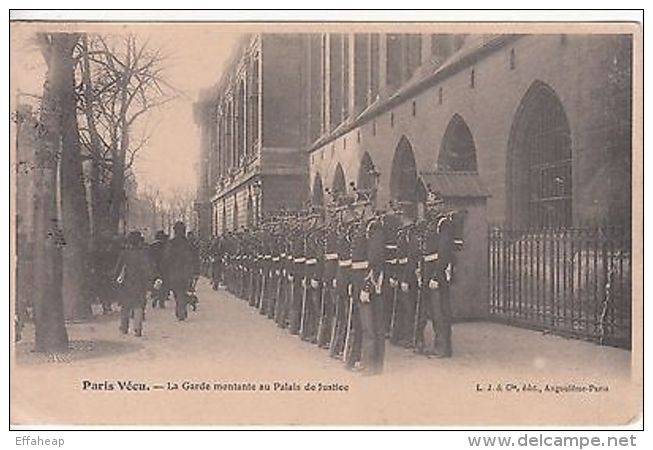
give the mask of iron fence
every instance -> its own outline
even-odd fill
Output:
[[[488,247],[490,294],[489,312],[492,318],[512,324],[590,340],[602,344],[630,348],[631,338],[631,251],[629,234],[616,227],[597,227],[536,230],[523,230],[491,227],[489,231]]]

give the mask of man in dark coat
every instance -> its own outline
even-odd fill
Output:
[[[165,308],[165,302],[167,299],[169,291],[164,278],[164,254],[167,241],[167,235],[161,230],[155,234],[155,241],[149,246],[152,265],[155,273],[155,277],[161,281],[156,284],[153,292],[152,307],[156,307],[157,305],[161,308]]]
[[[149,258],[146,251],[143,247],[143,239],[141,233],[137,231],[131,231],[128,236],[125,249],[120,252],[114,271],[114,278],[120,286],[121,319],[120,326],[121,333],[128,334],[130,318],[133,318],[133,331],[136,336],[142,336],[142,325],[146,300],[146,294],[150,289],[152,285],[153,273]]]
[[[165,280],[170,290],[174,296],[176,304],[175,313],[178,320],[182,321],[187,318],[187,309],[188,291],[195,275],[198,264],[196,260],[197,256],[196,253],[187,239],[185,233],[185,226],[183,222],[179,221],[173,226],[174,236],[167,244],[164,254]]]

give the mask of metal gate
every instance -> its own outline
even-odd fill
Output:
[[[537,230],[522,230],[494,227],[489,230],[488,242],[490,311],[491,318],[511,324],[594,341],[601,344],[630,348],[631,338],[631,259],[630,240],[622,228],[610,227],[572,228]]]

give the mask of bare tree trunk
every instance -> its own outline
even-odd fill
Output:
[[[108,221],[108,206],[106,197],[101,190],[99,175],[100,170],[97,160],[93,160],[90,172],[90,199],[92,214],[91,220],[93,225],[91,232],[91,240],[94,248],[99,244],[97,239],[105,238],[112,235]],[[97,125],[92,106],[95,99],[93,91],[91,68],[89,61],[89,55],[88,36],[84,33],[81,37],[83,70],[82,71],[82,81],[85,99],[84,104],[84,113],[89,131],[91,150],[92,154],[99,159],[103,153],[103,146],[97,130]]]
[[[73,50],[80,36],[71,34],[66,36],[66,48],[62,55],[63,78],[60,95],[62,156],[60,170],[64,238],[66,242],[63,252],[63,284],[64,318],[77,320],[91,317],[91,308],[88,292],[88,279],[89,221],[81,159],[81,150],[76,112],[76,99],[74,89],[74,73]]]
[[[43,51],[48,67],[42,102],[40,139],[37,144],[35,172],[34,219],[34,287],[35,337],[35,352],[53,352],[66,351],[68,347],[68,337],[64,322],[62,292],[62,248],[64,244],[62,233],[57,218],[57,202],[56,198],[57,180],[57,162],[60,155],[62,138],[61,133],[61,95],[65,90],[67,67],[66,53],[73,50],[70,44],[71,36],[65,34],[41,35],[43,42]]]
[[[115,151],[113,158],[113,167],[110,188],[109,226],[109,229],[114,233],[119,233],[119,226],[123,212],[123,206],[125,202],[125,176],[124,172],[125,164],[125,152],[124,147]]]

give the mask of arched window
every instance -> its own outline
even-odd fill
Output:
[[[393,159],[390,178],[390,193],[392,198],[396,200],[414,205],[413,207],[405,206],[409,214],[416,215],[416,204],[418,200],[418,180],[415,160],[412,146],[406,137],[402,136],[396,148]]]
[[[371,157],[368,152],[365,152],[361,158],[356,185],[357,189],[362,190],[368,190],[373,189],[376,185],[378,173],[377,174],[376,169]],[[376,193],[376,191],[370,199],[374,204],[376,197]]]
[[[512,127],[509,143],[509,152],[507,176],[508,200],[508,217],[513,225],[541,228],[563,227],[572,225],[572,156],[570,127],[563,105],[553,89],[542,81],[535,81],[524,96],[517,111]]]
[[[346,193],[346,181],[344,171],[340,163],[338,163],[335,170],[334,177],[332,185],[332,190],[334,195],[339,194],[341,195]]]
[[[373,162],[368,152],[365,152],[362,157],[358,173],[357,181],[356,185],[358,189],[369,189],[373,188],[376,182],[376,170]]]
[[[236,153],[237,155],[236,166],[240,166],[242,163],[246,153],[245,134],[246,113],[245,92],[245,85],[244,80],[240,80],[237,93],[235,118],[236,122]]]
[[[314,179],[312,191],[312,199],[311,201],[314,206],[323,206],[324,202],[324,190],[322,182],[321,175],[317,173]]]
[[[443,171],[456,171],[477,172],[477,165],[475,144],[471,133],[464,119],[459,114],[454,114],[448,125],[443,138],[438,156],[437,169]]]

